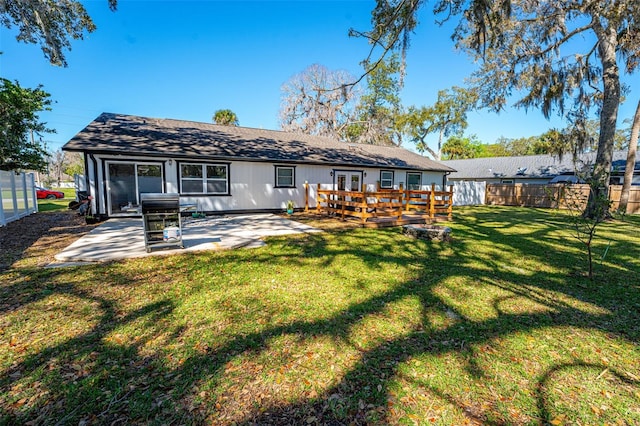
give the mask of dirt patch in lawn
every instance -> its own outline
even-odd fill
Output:
[[[77,215],[76,211],[52,211],[50,212],[39,212],[10,223],[0,228],[0,270],[4,270],[14,266],[44,266],[52,262],[56,254],[60,251],[95,227],[95,225],[86,225],[84,218]]]
[[[308,225],[321,230],[328,231],[352,229],[361,227],[361,221],[353,219],[342,220],[336,217],[332,217],[325,214],[318,213],[314,211],[308,212],[296,212],[291,215],[285,214],[280,214],[280,216]]]

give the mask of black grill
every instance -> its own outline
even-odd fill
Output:
[[[180,206],[179,205],[179,195],[172,193],[142,193],[140,202],[142,214],[157,213],[179,213]]]
[[[182,238],[181,219],[180,215],[179,194],[171,193],[142,193],[140,196],[140,208],[142,213],[144,229],[146,251],[150,252],[153,247],[163,247],[176,246],[184,248]]]

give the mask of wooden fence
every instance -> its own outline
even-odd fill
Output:
[[[629,199],[627,206],[626,214],[640,214],[640,186],[633,186],[630,188]],[[612,210],[617,210],[619,203],[620,198],[622,191],[622,185],[611,185],[609,188],[609,198],[612,202]]]
[[[521,206],[551,208],[567,208],[570,203],[578,203],[579,207],[583,208],[589,194],[589,186],[582,184],[571,185],[559,184],[486,184],[486,204],[495,205]],[[640,213],[640,187],[631,187],[627,210],[628,214]],[[616,210],[619,202],[622,186],[612,184],[609,188],[609,198],[612,203],[612,210]]]
[[[391,218],[398,221],[402,218],[403,214],[414,213],[420,213],[433,219],[438,215],[446,215],[447,219],[452,217],[453,195],[453,187],[449,186],[449,191],[436,191],[434,184],[430,190],[404,190],[401,186],[399,190],[391,189],[378,189],[374,191],[367,191],[364,184],[361,191],[349,191],[329,189],[324,189],[318,184],[316,205],[317,211],[336,215],[344,219],[348,216],[358,218],[364,223],[369,219],[376,218]]]

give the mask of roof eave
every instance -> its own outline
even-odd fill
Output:
[[[72,152],[77,152],[88,153],[96,155],[133,156],[144,156],[158,158],[169,158],[190,159],[197,158],[200,160],[221,161],[256,162],[283,163],[317,165],[326,166],[328,162],[318,161],[307,161],[283,158],[279,159],[275,158],[249,157],[227,156],[221,156],[191,155],[176,153],[168,153],[146,152],[142,151],[136,152],[130,151],[125,154],[120,150],[98,149],[89,149],[77,147],[68,147],[66,144],[61,150]],[[449,172],[455,172],[455,170],[445,166],[442,169],[416,166],[407,166],[387,164],[364,163],[342,162],[333,162],[330,164],[339,167],[358,167],[383,169],[416,170],[444,173]]]

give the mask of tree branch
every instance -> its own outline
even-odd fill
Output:
[[[356,36],[365,37],[373,45],[363,63],[368,63],[372,57],[376,47],[382,47],[383,51],[382,53],[371,67],[365,68],[365,72],[358,78],[354,82],[345,84],[332,90],[343,90],[349,87],[353,87],[359,83],[379,66],[390,51],[396,48],[401,34],[407,30],[408,20],[404,18],[400,27],[395,30],[391,37],[390,42],[386,44],[382,42],[383,35],[371,36],[372,32],[360,32],[350,28],[350,34],[356,34]],[[402,0],[398,5],[388,21],[389,23],[394,22],[399,18],[400,13],[407,2],[409,0]],[[412,16],[420,5],[420,1],[414,0],[410,0],[412,3],[410,9],[410,16]],[[404,63],[404,55],[403,60]]]
[[[528,56],[535,58],[544,56],[551,51],[556,49],[575,36],[592,28],[592,23],[575,29],[560,39],[546,47],[546,48],[536,53]],[[527,56],[522,55],[518,56],[516,61],[519,62]],[[529,22],[534,23],[539,21],[538,19],[529,21]]]

